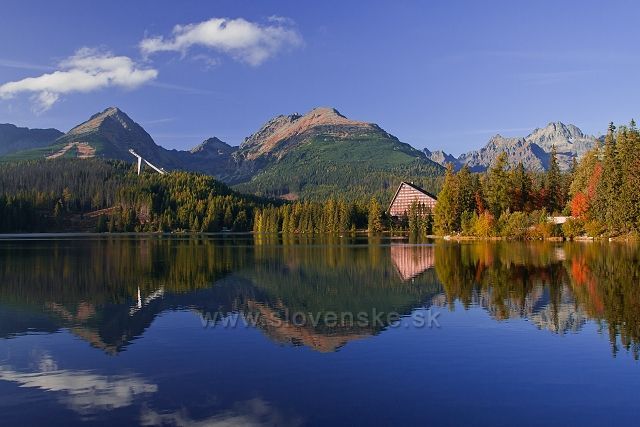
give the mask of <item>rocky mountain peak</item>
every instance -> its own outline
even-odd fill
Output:
[[[216,137],[212,137],[207,139],[195,147],[190,150],[191,154],[203,153],[218,154],[216,155],[232,153],[233,147]]]
[[[520,147],[526,145],[526,142],[524,138],[512,138],[504,137],[500,134],[496,134],[495,136],[491,138],[487,144],[486,143],[485,149],[502,150],[506,150],[515,147]]]
[[[579,156],[589,149],[593,147],[595,138],[593,136],[585,135],[577,126],[570,124],[565,124],[561,122],[552,122],[543,128],[536,129],[529,135],[525,139],[530,143],[538,145],[548,153],[555,147],[558,152],[572,152]]]
[[[585,138],[585,134],[577,127],[571,124],[566,125],[561,122],[552,122],[543,128],[537,128],[526,138],[530,140],[541,140],[570,139]]]
[[[458,160],[452,155],[447,153],[442,150],[431,151],[427,148],[424,148],[423,151],[428,159],[434,162],[443,166],[446,166],[447,163],[452,163],[454,166],[457,165]]]
[[[111,122],[125,129],[130,130],[136,127],[141,129],[129,116],[117,107],[109,107],[103,111],[93,115],[85,122],[84,122],[70,130],[67,135],[82,134],[95,131],[101,127],[106,122]]]
[[[341,118],[346,119],[346,117],[340,113],[337,109],[330,107],[316,107],[305,115],[310,116],[322,117],[326,119],[335,118]]]
[[[145,158],[162,167],[175,167],[176,163],[171,154],[165,149],[157,145],[149,134],[139,124],[134,121],[125,113],[117,107],[110,107],[93,115],[86,121],[78,125],[57,140],[58,142],[70,147],[79,145],[90,148],[99,157],[112,158],[126,160],[131,160],[129,149],[133,149]]]
[[[339,132],[348,128],[351,131],[359,129],[371,129],[380,130],[377,126],[369,123],[351,120],[340,113],[335,108],[327,107],[317,107],[303,115],[296,113],[289,115],[280,115],[270,120],[259,130],[248,138],[241,144],[240,149],[248,159],[253,159],[267,153],[273,153],[275,149],[284,143],[297,140],[313,132]]]
[[[510,165],[521,161],[528,170],[543,170],[547,168],[551,151],[555,148],[561,168],[566,170],[570,167],[574,158],[578,158],[598,144],[597,138],[584,134],[579,128],[571,124],[565,124],[558,121],[549,123],[544,127],[535,129],[527,137],[503,137],[498,133],[490,139],[485,146],[480,149],[463,154],[456,159],[445,153],[427,153],[428,157],[439,163],[450,162],[459,168],[466,164],[474,171],[482,171],[487,169],[498,155],[503,152],[507,153]]]
[[[118,107],[112,106],[107,108],[101,113],[98,114],[102,114],[109,115],[114,115],[121,114],[122,112]]]

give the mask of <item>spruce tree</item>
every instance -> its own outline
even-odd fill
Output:
[[[382,217],[382,207],[378,201],[375,197],[370,200],[368,208],[368,232],[379,232],[383,230]]]
[[[610,232],[615,233],[619,230],[620,218],[618,207],[618,192],[622,183],[621,181],[620,168],[618,162],[619,158],[617,154],[615,127],[610,123],[609,131],[605,138],[605,144],[602,164],[603,168],[602,175],[597,189],[595,207],[594,211],[596,218],[606,225]]]
[[[548,212],[553,214],[563,209],[563,191],[562,174],[557,159],[557,151],[554,144],[552,148],[550,157],[548,170],[545,177],[545,193],[547,198],[546,205]]]
[[[521,160],[516,167],[510,172],[510,195],[511,201],[510,205],[511,211],[523,211],[528,210],[530,203],[530,195],[532,187],[532,183],[531,178],[526,171]]]
[[[509,189],[509,182],[507,169],[507,154],[503,151],[496,159],[493,165],[490,169],[486,177],[485,195],[489,210],[494,217],[498,218],[502,212],[507,210],[510,204]]]
[[[448,234],[457,231],[456,226],[458,219],[456,215],[456,208],[457,202],[456,198],[457,188],[456,177],[451,163],[447,164],[443,186],[441,190],[438,194],[438,198],[434,211],[434,226],[437,234]]]
[[[457,194],[455,214],[458,218],[465,211],[471,212],[475,211],[475,198],[476,188],[475,186],[476,182],[473,177],[467,164],[465,164],[457,174]],[[459,225],[459,219],[455,222]]]
[[[638,160],[638,149],[640,149],[638,138],[638,133],[633,120],[629,128],[622,127],[618,130],[617,139],[617,164],[619,168],[619,179],[622,184],[617,195],[617,202],[615,207],[621,231],[631,231],[640,212],[640,189],[631,183],[635,181],[635,171]]]

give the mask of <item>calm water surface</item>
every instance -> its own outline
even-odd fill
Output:
[[[640,251],[634,246],[605,244],[495,243],[446,243],[412,245],[402,240],[379,238],[339,238],[324,240],[294,240],[247,236],[171,237],[120,237],[0,239],[0,425],[269,425],[403,425],[407,424],[512,426],[517,425],[637,425],[640,415],[640,361]]]

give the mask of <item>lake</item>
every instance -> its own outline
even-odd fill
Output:
[[[178,425],[185,426],[274,425],[404,425],[408,424],[486,426],[539,425],[634,425],[640,416],[637,391],[640,386],[640,252],[635,245],[605,243],[436,242],[410,245],[407,240],[368,236],[319,238],[236,235],[204,236],[38,236],[0,239],[0,425]]]

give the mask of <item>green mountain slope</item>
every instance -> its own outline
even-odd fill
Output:
[[[322,199],[330,196],[363,197],[388,197],[402,180],[411,180],[434,191],[444,168],[430,160],[423,153],[404,143],[374,124],[349,120],[333,109],[318,108],[305,115],[280,116],[270,121],[259,131],[246,140],[235,155],[241,165],[248,162],[254,165],[253,175],[245,181],[236,184],[236,188],[243,192],[288,198]]]

